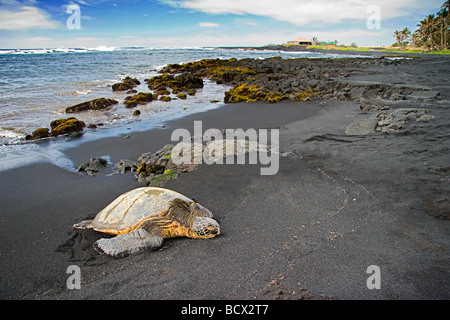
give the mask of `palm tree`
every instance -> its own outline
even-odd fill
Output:
[[[449,31],[448,28],[449,24],[448,22],[450,14],[449,15],[450,9],[450,0],[448,0],[444,2],[440,9],[443,13],[444,23],[444,49],[447,49],[448,42],[447,35]]]
[[[420,30],[421,29],[418,29],[412,34],[411,39],[413,47],[417,48],[418,47],[422,46],[422,40],[421,42],[422,36]]]
[[[420,32],[422,36],[422,40],[424,44],[431,47],[431,50],[434,50],[434,37],[436,29],[436,19],[434,14],[430,14],[417,25],[420,29]]]
[[[436,24],[438,31],[439,29],[440,37],[440,48],[443,49],[444,47],[444,34],[446,34],[446,24],[445,22],[447,14],[448,16],[448,11],[444,10],[437,13]]]
[[[448,22],[449,18],[450,4],[450,0],[447,0],[441,7],[441,12],[437,13],[440,18],[442,19],[441,32],[441,45],[443,41],[443,48],[447,50],[448,38],[447,40],[447,35],[449,31],[448,28],[449,24]]]
[[[409,41],[408,41],[411,37],[411,32],[409,28],[405,28],[400,32],[401,36],[401,40],[402,40],[401,45],[402,49]]]
[[[401,31],[395,30],[394,32],[394,36],[396,39],[396,43],[398,43],[401,47],[401,43],[402,37]]]
[[[318,45],[318,38],[317,37],[313,37],[312,39],[313,45]]]

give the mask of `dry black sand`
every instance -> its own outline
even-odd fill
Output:
[[[131,139],[108,138],[86,143],[65,152],[77,165],[93,156],[109,154],[114,161],[122,159],[136,160],[142,153],[156,150],[170,142],[170,135],[174,128],[192,128],[194,120],[203,120],[203,128],[280,128],[280,170],[275,176],[260,176],[258,165],[202,165],[195,171],[183,174],[176,180],[168,181],[164,186],[194,198],[212,211],[221,225],[222,235],[210,240],[173,239],[164,241],[162,249],[120,259],[97,255],[92,248],[93,241],[102,236],[91,230],[76,232],[71,229],[72,224],[95,214],[121,193],[144,185],[137,182],[133,174],[88,176],[63,170],[50,164],[37,164],[0,173],[1,194],[0,249],[0,298],[5,299],[403,299],[446,299],[450,298],[449,253],[450,114],[449,57],[426,57],[405,65],[374,68],[356,79],[396,83],[427,85],[441,93],[440,100],[410,107],[427,108],[436,118],[428,121],[412,122],[400,132],[353,136],[344,135],[344,128],[349,122],[368,116],[356,102],[335,100],[276,104],[272,105],[261,103],[229,105],[219,109],[173,121],[166,128],[130,134]],[[81,290],[69,290],[66,285],[68,265],[79,265],[82,277]],[[369,290],[366,284],[369,275],[365,272],[370,265],[378,265],[381,271],[381,288]]]

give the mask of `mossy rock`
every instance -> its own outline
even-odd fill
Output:
[[[89,161],[82,164],[77,168],[78,172],[84,172],[91,176],[92,176],[96,173],[107,167],[108,163],[106,159],[100,158],[91,158]]]
[[[206,69],[211,68],[227,65],[232,59],[228,60],[222,60],[218,58],[214,59],[205,59],[198,61],[185,63],[180,65],[181,64],[170,64],[163,68],[160,72],[176,74],[177,73],[184,73],[199,74],[203,73]]]
[[[219,84],[225,83],[229,83],[235,81],[242,81],[248,76],[252,75],[256,75],[257,73],[256,71],[250,68],[246,68],[233,66],[221,66],[207,69],[204,73],[204,75],[212,80],[217,82]]]
[[[147,104],[147,103],[152,101],[153,99],[153,94],[151,93],[147,93],[141,92],[136,95],[127,97],[126,96],[124,103],[127,109],[128,108],[133,108],[137,106],[138,104],[142,105],[143,104]]]
[[[113,99],[99,98],[89,101],[85,102],[66,108],[65,112],[68,113],[74,113],[86,111],[91,110],[101,110],[106,109],[112,106],[113,105],[118,103],[119,102]]]
[[[161,96],[166,95],[170,95],[170,91],[166,89],[161,89],[157,91],[158,96],[159,95],[163,95]]]
[[[252,102],[259,101],[265,101],[269,103],[277,103],[287,98],[284,94],[276,91],[271,91],[256,85],[249,85],[244,83],[234,87],[225,93],[224,102],[227,103]]]
[[[161,75],[160,75],[144,80],[147,84],[149,89],[153,90],[157,90],[166,89],[167,87],[171,87],[172,84],[174,84],[174,76],[166,73]]]
[[[164,181],[173,180],[177,179],[179,174],[172,170],[166,170],[163,174],[159,174],[155,175],[147,180],[147,185],[150,186],[161,186]]]
[[[112,90],[115,91],[124,91],[129,90],[140,84],[140,81],[135,78],[130,78],[132,77],[127,76],[122,82],[118,83],[112,85]]]
[[[85,123],[73,117],[68,118],[64,119],[59,119],[52,121],[50,125],[52,129],[52,130],[50,134],[51,136],[55,136],[70,133],[81,132],[85,126]]]
[[[49,137],[50,133],[48,128],[39,128],[32,132],[31,139],[41,139],[47,137]]]
[[[187,95],[183,93],[179,93],[178,95],[177,93],[177,97],[180,99],[185,100],[187,97]]]
[[[159,100],[167,102],[170,102],[172,100],[170,96],[161,96],[159,99]]]
[[[192,89],[188,91],[188,95],[193,96],[195,95],[197,91],[194,89]]]
[[[133,113],[134,116],[139,116],[141,114],[140,110],[135,110]]]
[[[191,74],[183,74],[175,76],[165,73],[164,74],[145,80],[148,85],[148,88],[152,90],[166,90],[166,88],[171,88],[172,90],[176,90],[176,92],[184,91],[195,88],[201,88],[204,86],[202,78]],[[161,95],[162,93],[157,92]]]

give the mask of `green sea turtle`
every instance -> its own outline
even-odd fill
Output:
[[[97,252],[119,258],[145,250],[154,250],[161,246],[164,238],[181,237],[187,237],[199,239],[210,238],[220,234],[219,224],[214,220],[211,212],[201,205],[181,194],[168,189],[153,187],[141,187],[122,194],[96,215],[93,220],[85,220],[72,226],[77,229],[83,229],[92,228],[97,231],[117,235],[112,238],[104,238],[97,240],[94,244],[94,248]]]

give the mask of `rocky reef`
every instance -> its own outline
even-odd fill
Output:
[[[395,65],[399,64],[399,60],[389,60],[384,57],[369,59],[360,58],[342,59],[309,59],[305,58],[291,59],[281,59],[279,56],[263,60],[245,59],[238,60],[233,58],[228,60],[214,59],[208,59],[182,64],[171,64],[162,69],[160,79],[171,79],[170,74],[190,74],[197,77],[207,78],[220,84],[226,84],[233,87],[225,93],[224,102],[229,103],[264,101],[274,104],[283,100],[300,101],[310,101],[315,98],[328,99],[334,99],[342,101],[359,101],[363,107],[385,104],[382,100],[394,100],[431,101],[437,98],[438,92],[433,91],[426,87],[363,81],[348,81],[347,77],[364,74],[366,67]]]
[[[160,91],[167,90],[168,87],[175,91],[176,94],[180,92],[198,88],[203,88],[204,85],[202,77],[188,73],[183,73],[176,76],[166,73],[161,74],[163,75],[156,76],[152,78],[145,80],[150,90],[155,90]]]

